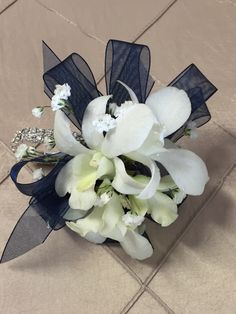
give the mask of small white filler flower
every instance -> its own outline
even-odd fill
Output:
[[[140,226],[143,222],[146,219],[142,216],[138,216],[140,215],[132,214],[130,211],[128,212],[124,215],[122,216],[122,220],[125,224],[125,225],[130,227],[134,229],[138,226]]]
[[[192,139],[196,139],[198,138],[198,134],[197,125],[195,121],[191,121],[189,122],[188,123],[186,129],[186,135],[187,135]]]
[[[27,145],[22,143],[22,144],[19,145],[15,153],[15,156],[18,161],[20,161],[23,157],[27,156],[28,145],[27,147]]]
[[[51,100],[51,107],[53,111],[56,111],[64,107],[65,107],[66,104],[65,101],[66,100],[71,96],[71,87],[67,84],[69,83],[66,83],[62,85],[56,85],[56,89],[54,91],[54,95]]]
[[[44,107],[40,106],[33,108],[32,111],[32,115],[37,118],[41,118],[42,115],[44,110]]]

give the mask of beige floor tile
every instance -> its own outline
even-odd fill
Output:
[[[136,280],[101,246],[91,244],[65,228],[57,232],[53,232],[44,244],[32,250],[26,254],[10,262],[0,265],[0,303],[1,313],[13,314],[26,313],[38,313],[42,314],[53,313],[87,313],[104,314],[119,313],[124,308],[140,287]],[[0,216],[0,254],[11,231],[20,215],[27,206],[28,198],[17,192],[9,177],[0,186],[0,197],[1,201]]]
[[[53,313],[93,313],[104,314],[119,313],[122,309],[139,289],[139,285],[101,246],[89,244],[74,234],[63,229],[50,236],[46,243],[14,261],[1,265],[0,272],[1,279],[0,288],[0,293],[1,297],[0,302],[2,312],[11,314],[16,313],[38,313],[42,314]]]
[[[190,197],[184,202],[179,211],[179,217],[174,224],[166,228],[163,228],[153,222],[147,223],[147,231],[154,246],[154,253],[152,257],[142,262],[137,261],[128,257],[119,246],[110,245],[110,247],[135,273],[144,282],[150,274],[158,265],[173,244],[199,210],[217,187],[220,183],[223,177],[236,161],[236,157],[235,153],[236,149],[236,143],[235,139],[226,133],[213,122],[209,122],[208,124],[199,129],[199,135],[198,139],[193,141],[188,138],[185,138],[180,141],[181,146],[191,150],[198,154],[206,163],[208,168],[210,179],[203,194],[198,197]]]
[[[151,71],[162,83],[167,84],[181,71],[192,62],[196,64],[205,74],[219,89],[218,93],[210,100],[211,108],[211,112],[215,120],[230,132],[236,136],[236,126],[235,122],[232,118],[236,113],[236,80],[235,76],[236,62],[236,47],[235,43],[236,23],[236,10],[235,1],[223,1],[201,0],[197,1],[179,0],[172,7],[158,22],[139,39],[139,42],[150,46],[152,57],[152,66]]]
[[[168,313],[148,292],[144,292],[134,305],[131,308],[127,313],[132,314],[166,314]]]
[[[14,4],[15,0],[0,0],[0,14],[4,12],[11,4]]]
[[[1,179],[6,178],[0,185],[0,198],[1,202],[0,213],[0,256],[9,236],[17,221],[21,215],[28,205],[29,198],[20,193],[16,188],[9,176],[7,179],[7,174],[9,173],[12,166],[15,162],[15,158],[14,157],[5,146],[1,142],[0,147],[0,158],[1,170]],[[19,180],[24,183],[31,182],[31,175],[27,170],[23,168],[19,176]],[[0,269],[1,271],[1,264]]]
[[[0,127],[1,137],[4,143],[8,144],[16,130],[28,126],[43,126],[52,127],[52,114],[48,113],[48,117],[39,120],[31,116],[31,109],[36,106],[44,104],[50,104],[48,98],[44,95],[42,75],[43,71],[42,46],[42,40],[46,41],[53,50],[63,59],[73,52],[77,52],[85,57],[96,77],[100,77],[104,69],[104,45],[84,35],[80,30],[41,6],[35,1],[19,1],[1,15],[0,22],[1,35],[0,42],[0,69],[1,110],[0,121]],[[96,55],[94,57],[94,51],[96,51]]]
[[[170,0],[149,0],[148,3],[143,0],[136,1],[132,0],[111,1],[103,0],[98,1],[94,0],[90,1],[82,0],[69,0],[66,2],[62,0],[55,1],[51,0],[36,0],[50,10],[51,10],[58,16],[77,26],[80,30],[90,38],[94,38],[99,42],[105,43],[110,39],[119,39],[128,41],[132,41],[140,34],[156,19],[171,2]]]
[[[0,183],[7,177],[13,164],[15,163],[15,159],[12,153],[11,155],[9,152],[8,146],[7,148],[0,140]]]
[[[169,257],[164,265],[155,276],[150,286],[173,310],[176,313],[188,314],[211,313],[223,314],[224,313],[234,314],[236,306],[236,272],[235,268],[236,262],[236,249],[235,242],[236,230],[235,226],[236,214],[235,208],[236,200],[235,194],[236,182],[236,168],[234,168],[219,191],[211,202],[205,206],[203,211],[193,223],[177,247]]]

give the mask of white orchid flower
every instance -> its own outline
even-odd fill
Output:
[[[185,149],[175,148],[169,148],[165,147],[163,139],[177,130],[186,122],[191,112],[191,104],[189,98],[184,90],[180,90],[175,87],[166,87],[153,93],[147,98],[146,103],[147,107],[151,109],[159,124],[154,124],[148,136],[141,147],[137,151],[145,155],[150,160],[154,160],[163,165],[173,179],[176,184],[185,194],[194,195],[198,195],[202,194],[206,183],[209,179],[207,169],[205,163],[194,153]],[[127,89],[132,100],[136,102],[136,97],[133,96],[134,92],[130,93],[130,88],[123,84]],[[132,153],[128,155],[135,160],[136,153]]]
[[[164,176],[161,180],[157,190],[153,197],[145,200],[141,200],[134,196],[128,196],[129,202],[133,212],[140,216],[145,216],[146,214],[150,214],[153,220],[160,224],[162,227],[166,227],[173,223],[177,219],[178,215],[177,210],[177,204],[174,199],[173,199],[164,192],[169,192],[173,190],[176,190],[177,186],[176,185],[170,176]],[[139,175],[133,178],[140,182],[148,182],[149,178],[142,175]]]
[[[55,115],[54,136],[56,145],[59,150],[74,157],[66,164],[57,177],[55,187],[57,192],[61,197],[70,192],[69,204],[71,208],[65,215],[65,219],[77,221],[67,223],[70,228],[89,240],[101,244],[107,237],[119,241],[124,250],[131,256],[140,260],[149,257],[152,253],[152,247],[146,238],[139,234],[137,225],[148,212],[154,220],[163,226],[167,226],[177,218],[177,202],[166,193],[172,185],[184,194],[200,195],[208,179],[207,169],[203,161],[196,155],[189,151],[177,148],[169,141],[167,147],[165,138],[183,125],[190,115],[191,109],[190,101],[186,93],[173,87],[168,87],[149,96],[145,104],[139,104],[133,91],[122,83],[127,88],[132,100],[125,103],[118,107],[112,103],[111,109],[112,114],[106,113],[107,103],[111,96],[102,96],[95,99],[88,104],[82,122],[82,135],[86,145],[78,141],[73,137],[68,119],[62,111],[58,110]],[[150,170],[150,177],[145,177],[145,180],[132,177],[126,172],[124,157],[141,163]],[[107,194],[102,198],[96,194],[97,180],[103,180],[107,178],[110,180],[112,186],[115,190],[111,199],[107,199]],[[127,224],[124,211],[121,205],[121,199],[115,191],[128,196],[127,200],[130,204],[131,214],[139,217],[135,223]],[[160,179],[160,172],[155,162],[162,164],[172,177]]]
[[[114,191],[111,199],[102,207],[94,207],[91,213],[84,218],[80,219],[75,222],[65,222],[69,228],[88,240],[95,243],[102,243],[108,238],[118,241],[127,254],[134,258],[141,260],[145,259],[151,256],[153,252],[153,249],[149,241],[138,232],[137,226],[142,222],[144,218],[140,219],[140,217],[134,218],[135,217],[124,218],[125,214],[121,204],[119,196]]]
[[[56,191],[61,197],[67,193],[72,193],[69,202],[72,209],[87,210],[93,206],[95,202],[95,196],[94,187],[97,180],[107,175],[113,175],[112,185],[118,192],[128,194],[133,194],[142,199],[151,197],[155,192],[160,180],[160,173],[155,161],[140,154],[136,153],[133,159],[141,163],[150,169],[151,176],[149,182],[145,184],[135,181],[126,171],[124,163],[119,156],[126,155],[137,150],[144,142],[156,121],[152,111],[144,104],[133,104],[123,110],[122,114],[116,120],[110,115],[108,120],[106,110],[107,103],[111,96],[101,96],[90,102],[86,109],[82,123],[82,135],[88,147],[77,141],[73,136],[70,129],[69,121],[65,114],[60,110],[56,112],[54,127],[54,137],[57,148],[61,151],[75,157],[62,169],[56,180]],[[88,187],[78,190],[78,182],[85,182],[89,181]],[[90,202],[84,193],[90,193]],[[87,204],[81,203],[81,199],[87,200]],[[101,130],[107,132],[105,136]]]
[[[113,175],[114,171],[114,167],[112,162],[107,158],[98,152],[94,152],[93,154],[89,153],[83,153],[79,154],[68,162],[62,169],[58,175],[55,184],[55,188],[59,196],[64,196],[68,193],[70,193],[69,204],[71,209],[66,213],[66,219],[72,219],[72,220],[80,218],[83,213],[82,211],[87,211],[97,202],[97,195],[94,190],[95,186],[97,180],[105,176],[108,177]],[[76,209],[78,212],[78,217],[76,217]],[[84,212],[85,216],[86,212]]]

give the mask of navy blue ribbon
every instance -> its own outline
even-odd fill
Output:
[[[8,240],[0,262],[5,262],[23,254],[38,245],[44,242],[52,230],[57,230],[65,225],[63,217],[69,208],[68,201],[68,194],[64,197],[59,197],[55,190],[55,181],[58,174],[62,168],[72,157],[58,153],[58,161],[55,166],[47,176],[36,182],[28,184],[20,184],[17,179],[20,171],[27,163],[27,161],[21,161],[12,167],[10,174],[13,181],[20,192],[31,197],[29,206],[18,221]],[[139,102],[144,103],[153,86],[154,82],[149,73],[150,69],[150,52],[148,46],[114,40],[110,40],[107,45],[105,59],[105,74],[107,94],[113,94],[113,100],[119,104],[131,98],[125,88],[116,82],[119,80],[125,83],[134,91],[138,98]],[[98,90],[94,77],[90,68],[84,59],[80,55],[73,53],[62,62],[56,55],[43,41],[44,73],[45,93],[51,98],[53,94],[56,84],[61,84],[68,83],[71,87],[71,96],[69,100],[75,115],[70,114],[69,117],[76,126],[80,127],[84,113],[89,102],[102,94]],[[210,118],[210,114],[205,103],[208,98],[217,90],[206,78],[195,65],[192,64],[173,80],[169,85],[184,89],[188,94],[191,100],[192,106],[192,112],[187,122],[191,121],[195,121],[198,127],[207,122]],[[185,125],[174,133],[169,137],[174,141],[178,140],[184,133]],[[48,162],[47,158],[41,157],[30,161],[44,163]]]

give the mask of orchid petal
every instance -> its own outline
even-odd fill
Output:
[[[112,239],[119,242],[123,240],[125,235],[127,231],[127,228],[124,223],[120,222],[118,222],[116,226],[108,232],[107,230],[104,234],[104,235],[111,239]]]
[[[63,217],[66,220],[72,221],[77,220],[84,217],[86,215],[86,211],[82,210],[69,208],[69,209]]]
[[[135,231],[131,230],[128,230],[123,240],[124,241],[120,241],[120,245],[121,245],[125,252],[133,258],[140,260],[143,260],[149,258],[153,253],[153,249],[149,241],[144,237],[139,234]]]
[[[80,143],[80,142],[75,139],[71,132],[69,121],[69,120],[66,116],[61,110],[57,110],[55,115],[54,128],[54,135],[56,146],[61,152],[68,154],[72,156],[75,156],[81,153],[91,153],[91,151]]]
[[[71,193],[69,200],[69,204],[72,209],[77,209],[86,211],[93,207],[97,199],[97,195],[95,191],[94,192],[94,187],[91,188],[81,192],[76,189],[78,188],[74,188]]]
[[[96,169],[90,165],[91,155],[87,154],[79,154],[67,163],[62,169],[59,173],[56,179],[55,186],[56,193],[60,196],[64,196],[68,193],[70,193],[69,204],[72,209],[88,210],[93,206],[97,198],[97,196],[94,191],[94,187],[97,177]]]
[[[59,173],[56,180],[55,185],[56,191],[59,196],[64,196],[67,192],[71,193],[75,185],[79,192],[87,189],[91,187],[95,184],[96,180],[96,168],[92,167],[90,163],[92,157],[88,154],[79,154],[68,162],[62,169]]]
[[[102,217],[104,210],[102,207],[95,207],[91,213],[87,216],[84,218],[80,219],[75,222],[66,222],[66,224],[69,228],[78,233],[83,237],[90,232],[98,233],[102,223]]]
[[[138,182],[128,175],[126,171],[125,166],[123,162],[120,158],[116,157],[115,159],[114,157],[114,163],[116,171],[115,177],[114,178],[112,182],[112,186],[119,192],[125,194],[139,194],[145,188],[145,184]]]
[[[113,177],[115,171],[113,162],[107,158],[106,157],[102,157],[102,159],[100,161],[99,166],[97,170],[97,178],[100,178],[104,176],[104,175],[108,176]]]
[[[131,203],[132,212],[134,212],[139,216],[145,216],[146,212],[147,213],[149,206],[148,208],[148,204],[147,200],[143,200],[136,197],[137,196],[130,195],[129,197],[130,205]]]
[[[55,189],[58,195],[61,197],[65,196],[67,193],[71,193],[73,187],[77,180],[75,175],[73,172],[75,162],[75,158],[73,158],[62,168],[57,176],[55,183]]]
[[[158,187],[158,190],[164,192],[166,192],[170,190],[178,188],[177,187],[177,186],[170,175],[166,175],[161,178],[160,183]]]
[[[87,233],[87,234],[83,237],[90,242],[97,244],[99,244],[103,243],[106,239],[106,237],[104,237],[98,233],[96,233],[91,231]]]
[[[163,227],[169,226],[172,223],[176,220],[178,216],[177,211],[177,206],[175,202],[168,196],[158,191],[157,191],[155,195],[150,199],[148,200],[149,208],[149,214],[150,212],[152,218]]]
[[[138,198],[143,199],[147,199],[152,197],[155,193],[159,184],[160,180],[160,172],[155,162],[153,161],[149,158],[141,155],[142,154],[136,153],[133,153],[126,155],[130,158],[141,163],[147,167],[148,167],[151,173],[151,177],[148,183],[139,195],[137,195]]]
[[[113,194],[109,202],[104,206],[104,210],[102,218],[103,222],[103,226],[101,230],[101,234],[106,235],[108,236],[110,231],[114,229],[117,224],[121,219],[121,218],[124,214],[124,211],[121,205],[119,197],[116,193],[113,193]]]
[[[95,120],[99,118],[99,116],[104,115],[106,111],[106,107],[108,100],[113,96],[110,95],[106,96],[101,96],[96,98],[89,103],[86,109],[83,117],[82,126],[82,134],[84,138],[86,143],[90,148],[95,149],[100,147],[102,142],[103,142],[104,138],[103,134],[98,132],[94,126],[93,123]]]
[[[205,164],[202,159],[192,152],[187,150],[181,149],[170,149],[166,152],[160,153],[159,155],[155,156],[155,160],[159,162],[164,166],[171,176],[178,187],[186,194],[194,195],[198,195],[202,194],[204,189],[205,185],[209,179],[207,169]]]
[[[124,86],[128,92],[131,100],[132,100],[133,103],[139,103],[138,99],[136,95],[133,90],[124,83],[122,81],[118,80],[117,82]]]
[[[165,151],[166,150],[164,147],[164,140],[163,136],[164,134],[164,130],[160,124],[154,124],[146,139],[142,145],[138,150],[139,153],[144,155],[149,156],[157,153],[161,151]]]
[[[152,110],[156,117],[159,122],[165,126],[165,130],[164,133],[165,137],[171,134],[181,127],[187,120],[190,115],[191,111],[191,103],[189,98],[186,92],[175,87],[166,87],[153,93],[148,97],[146,101],[146,105]]]
[[[109,157],[113,157],[129,153],[136,150],[141,147],[148,135],[152,127],[156,120],[152,112],[146,105],[142,104],[135,104],[126,111],[123,117],[117,120],[117,124],[116,128],[111,130],[107,133],[101,148],[104,154]]]

